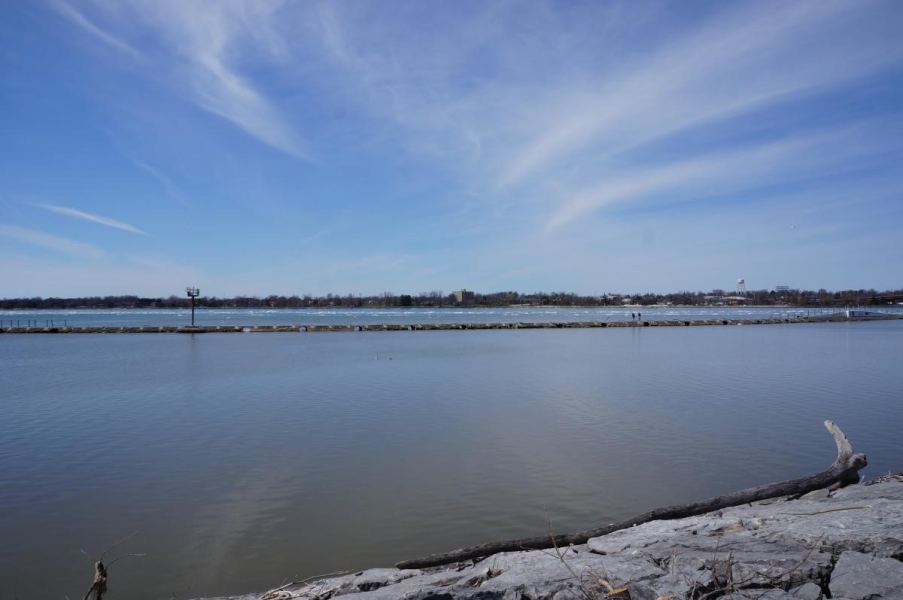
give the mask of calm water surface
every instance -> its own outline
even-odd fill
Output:
[[[0,564],[0,598],[81,598],[90,583],[93,565],[79,550],[94,554],[136,530],[140,533],[111,553],[146,553],[117,563],[111,569],[111,591],[121,598],[184,598],[263,590],[296,575],[387,565],[405,558],[498,539],[543,534],[549,515],[560,532],[597,526],[659,506],[689,501],[756,484],[809,474],[830,465],[836,451],[821,421],[833,418],[870,461],[867,476],[903,469],[900,432],[903,427],[903,321],[722,327],[185,336],[169,335],[0,335]]]

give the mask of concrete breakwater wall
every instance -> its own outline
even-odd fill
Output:
[[[903,315],[838,316],[831,316],[755,319],[657,320],[631,321],[528,322],[395,324],[371,324],[305,325],[301,324],[279,325],[246,325],[156,326],[114,326],[12,327],[0,328],[0,333],[21,334],[88,333],[92,334],[123,333],[271,333],[298,332],[404,331],[481,330],[518,329],[608,328],[639,327],[663,327],[749,325],[886,320],[902,320]]]

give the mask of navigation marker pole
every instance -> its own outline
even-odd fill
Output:
[[[186,290],[187,296],[191,298],[191,327],[195,327],[195,317],[194,319],[195,311],[195,298],[198,297],[200,292],[199,289],[192,287],[187,287]]]

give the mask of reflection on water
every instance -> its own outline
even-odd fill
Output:
[[[536,535],[547,529],[547,513],[558,531],[581,529],[628,517],[656,506],[689,501],[756,484],[813,473],[833,461],[833,443],[820,421],[837,420],[857,449],[869,454],[871,475],[903,467],[898,440],[903,417],[899,396],[902,322],[887,322],[697,328],[465,331],[318,335],[116,336],[1,336],[0,518],[0,596],[71,597],[83,593],[93,568],[79,548],[95,554],[137,529],[122,551],[148,554],[116,563],[110,584],[124,598],[164,598],[238,593],[276,586],[286,578],[348,568],[388,565],[399,559],[502,538]]]

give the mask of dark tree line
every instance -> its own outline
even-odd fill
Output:
[[[272,295],[263,297],[239,296],[228,298],[212,296],[198,298],[197,305],[208,308],[299,308],[452,307],[461,305],[452,294],[444,294],[439,290],[413,295],[387,292],[377,295],[355,295],[297,296]],[[656,305],[697,306],[714,303],[730,304],[732,293],[717,289],[710,292],[681,291],[667,294],[646,294],[589,296],[566,292],[539,292],[527,294],[510,291],[483,294],[475,292],[472,304],[468,302],[465,306],[494,307],[519,305],[542,306],[617,306],[626,304],[647,306]],[[873,289],[848,290],[832,292],[822,289],[815,291],[790,289],[786,290],[753,290],[746,293],[748,305],[785,305],[803,307],[872,306],[903,303],[903,289],[891,290],[880,292]],[[0,299],[0,309],[101,309],[124,308],[186,308],[190,306],[189,298],[174,295],[156,298],[123,295],[117,296],[67,298],[49,297]]]

